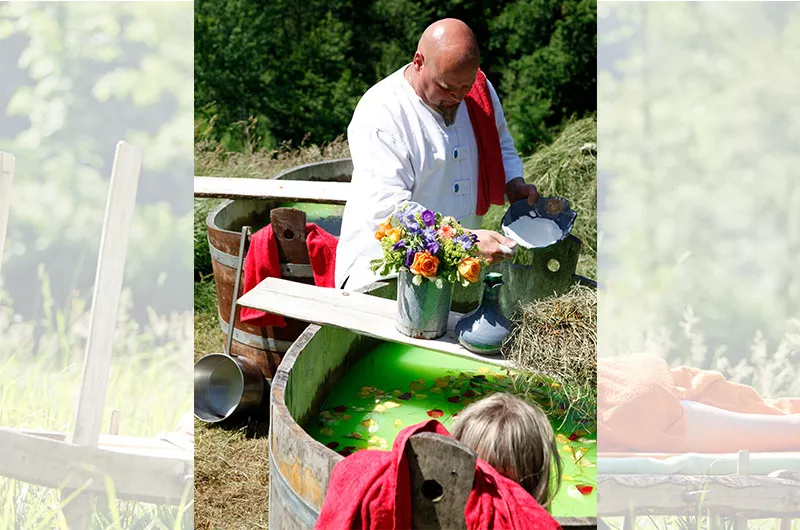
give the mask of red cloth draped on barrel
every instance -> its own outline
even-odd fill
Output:
[[[277,242],[271,224],[252,235],[249,249],[244,264],[244,293],[248,292],[265,279],[271,277],[280,278],[281,276]],[[316,286],[334,288],[334,271],[338,239],[312,223],[307,223],[306,227],[308,254]],[[259,327],[271,326],[284,328],[287,324],[282,316],[250,308],[242,307],[240,321]]]
[[[336,464],[333,470],[320,516],[315,525],[315,529],[411,529],[411,494],[409,470],[405,450],[408,439],[416,433],[429,432],[450,436],[444,426],[436,420],[429,420],[403,429],[396,438],[391,452],[370,450],[358,451]],[[470,530],[488,530],[559,529],[559,525],[518,483],[504,477],[482,460],[477,460],[474,484],[465,509],[466,526]]]

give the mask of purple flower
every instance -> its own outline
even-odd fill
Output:
[[[477,240],[477,236],[475,236],[475,240],[470,236],[474,236],[474,234],[463,234],[456,237],[455,240],[462,248],[466,250],[470,250],[473,246],[476,240]]]
[[[421,215],[422,219],[426,226],[433,226],[435,222],[435,213],[430,210],[427,209],[423,211]]]
[[[423,237],[426,242],[431,241],[435,241],[437,238],[437,231],[432,227],[426,227],[422,232]]]
[[[439,251],[440,247],[439,243],[433,240],[428,240],[430,241],[426,241],[425,246],[426,250],[432,255],[436,255]]]
[[[400,240],[393,246],[393,250],[397,251],[398,250],[402,248],[405,248],[405,240]]]
[[[418,223],[413,223],[415,224],[411,224],[407,225],[408,230],[411,235],[418,235],[422,233],[423,231],[421,227],[420,227]]]
[[[410,268],[413,263],[416,252],[415,250],[409,248],[407,250],[405,263],[406,267]]]

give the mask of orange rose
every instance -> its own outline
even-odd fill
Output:
[[[402,232],[400,228],[392,228],[385,232],[386,236],[390,239],[392,243],[397,243],[400,239],[402,235]]]
[[[375,239],[379,240],[383,239],[387,234],[388,231],[392,229],[390,218],[388,218],[383,224],[379,225],[378,229],[375,234]]]
[[[458,266],[458,271],[461,277],[465,279],[471,283],[475,283],[479,278],[481,267],[479,260],[471,257],[463,258]]]
[[[447,225],[444,225],[439,229],[438,234],[444,239],[451,239],[455,236],[455,231],[451,226]]]
[[[438,269],[439,261],[437,257],[431,255],[428,251],[423,252],[417,252],[410,268],[411,272],[428,278],[435,277]]]

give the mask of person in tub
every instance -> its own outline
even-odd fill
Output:
[[[728,453],[746,450],[754,452],[800,451],[800,398],[771,399],[762,397],[754,388],[726,379],[720,372],[684,366],[670,367],[663,358],[646,353],[598,359],[598,450],[603,453]]]
[[[474,34],[463,21],[445,18],[430,25],[420,39],[413,60],[369,89],[359,101],[347,132],[353,164],[352,193],[345,206],[335,266],[335,287],[353,290],[378,279],[370,269],[370,260],[380,257],[380,246],[374,236],[378,227],[404,202],[413,201],[432,211],[453,217],[476,235],[482,255],[490,264],[508,256],[515,243],[499,233],[480,229],[482,216],[491,204],[503,205],[506,197],[511,202],[527,198],[532,205],[538,197],[536,187],[523,181],[523,165],[515,149],[496,92],[479,67],[479,50]]]
[[[478,456],[473,487],[464,509],[466,529],[493,528],[497,530],[556,529],[561,527],[545,509],[560,487],[561,464],[552,427],[541,409],[506,393],[495,393],[472,404],[461,412],[453,428],[452,436],[475,451]],[[334,466],[325,500],[315,528],[397,528],[411,528],[411,489],[408,482],[406,442],[414,433],[433,432],[446,436],[452,435],[435,419],[404,428],[394,442],[392,451],[359,451],[345,458]]]

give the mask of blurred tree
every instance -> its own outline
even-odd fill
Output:
[[[3,72],[0,94],[0,149],[12,152],[18,157],[6,263],[3,269],[4,285],[14,300],[16,310],[31,318],[43,310],[39,267],[49,276],[55,303],[64,306],[72,296],[90,297],[110,174],[116,142],[125,139],[144,150],[144,162],[126,273],[126,285],[133,290],[137,315],[144,316],[148,305],[158,312],[190,310],[192,255],[188,234],[191,226],[192,204],[191,116],[192,24],[191,5],[177,3],[160,5],[133,3],[0,3],[0,68]]]
[[[759,329],[774,345],[800,306],[800,276],[795,261],[800,252],[800,182],[797,177],[800,106],[794,76],[800,65],[800,9],[796,4],[779,7],[762,4],[685,4],[619,4],[602,7],[599,25],[600,45],[599,121],[600,169],[600,279],[606,284],[599,319],[601,354],[615,354],[630,341],[636,349],[647,345],[647,336],[661,338],[663,350],[703,366],[714,366],[714,352],[727,344],[731,363],[749,357],[748,347]]]

